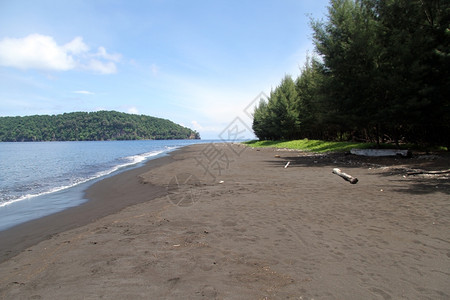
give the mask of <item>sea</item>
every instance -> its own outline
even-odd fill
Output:
[[[215,141],[201,140],[140,140],[136,141],[87,141],[65,142],[0,142],[0,231],[7,229],[16,225],[79,205],[85,202],[84,191],[91,185],[97,181],[124,171],[141,166],[149,160],[161,157],[181,147],[198,143],[210,143]]]

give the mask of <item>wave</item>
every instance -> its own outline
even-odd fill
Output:
[[[145,161],[152,157],[174,150],[179,147],[170,147],[166,146],[164,150],[159,150],[131,156],[125,157],[119,160],[123,161],[122,162],[109,168],[105,170],[94,173],[94,174],[84,178],[79,178],[69,184],[51,188],[49,190],[32,194],[27,194],[14,199],[11,199],[0,203],[0,208],[10,205],[17,202],[37,197],[54,193],[71,188],[90,181],[103,177],[107,176],[121,169],[135,165]]]

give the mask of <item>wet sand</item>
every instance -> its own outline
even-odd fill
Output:
[[[247,148],[241,145],[203,144],[185,147],[167,157],[150,161],[146,166],[99,181],[87,191],[89,202],[78,207],[16,227],[0,233],[0,299],[51,299],[56,298],[85,299],[330,299],[450,299],[450,178],[446,175],[422,175],[406,176],[408,169],[442,170],[450,168],[448,156],[423,156],[410,159],[388,158],[363,158],[344,154],[314,155],[293,151]],[[336,167],[360,180],[352,185],[331,172]]]

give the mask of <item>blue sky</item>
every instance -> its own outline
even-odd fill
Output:
[[[313,51],[309,18],[324,18],[329,0],[217,1],[192,1],[151,0],[147,1],[83,0],[62,1],[22,0],[0,0],[0,116],[55,114],[77,111],[113,110],[154,116],[168,119],[198,131],[204,139],[222,138],[223,131],[238,127],[242,137],[251,138],[251,120],[246,112],[251,112],[253,100],[262,92],[268,94],[272,88],[278,85],[285,73],[297,77],[308,53]]]

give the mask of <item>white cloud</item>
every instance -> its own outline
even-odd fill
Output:
[[[90,95],[94,95],[94,93],[89,91],[81,90],[79,91],[75,91],[72,93],[81,94]]]
[[[84,69],[91,70],[97,73],[104,74],[112,74],[117,72],[117,70],[116,65],[112,62],[104,62],[96,59],[92,59],[86,64],[80,66]]]
[[[202,125],[194,119],[192,122],[191,120],[191,124],[190,128],[199,132],[207,137],[215,139],[219,138],[218,137],[218,133],[222,131],[225,128],[226,124],[219,124],[213,121],[209,121],[205,120],[206,123]]]
[[[116,62],[118,62],[120,61],[122,56],[119,54],[108,54],[105,48],[104,47],[100,47],[99,46],[98,51],[95,55],[104,59],[109,60]]]
[[[30,69],[60,71],[66,71],[76,69],[80,69],[92,71],[102,74],[111,74],[117,72],[116,64],[121,58],[121,54],[109,54],[104,47],[99,47],[97,53],[89,52],[89,46],[84,43],[82,37],[76,37],[68,43],[63,45],[58,45],[52,37],[39,34],[32,34],[22,38],[5,38],[0,41],[0,66],[19,68],[25,70]]]
[[[191,120],[192,128],[198,131],[203,130],[203,126],[200,125],[197,121],[193,120],[192,122]]]
[[[62,47],[58,46],[52,37],[36,34],[32,34],[22,39],[6,38],[0,41],[0,65],[22,69],[38,69],[63,71],[73,69],[76,65],[73,57],[67,54],[68,51]]]
[[[138,64],[135,59],[130,59],[129,62],[129,64],[135,67],[139,65]]]
[[[72,41],[68,43],[63,46],[62,47],[63,50],[66,50],[66,52],[72,53],[76,55],[84,53],[89,51],[89,47],[83,42],[82,37],[77,37],[72,40]]]
[[[155,76],[159,73],[159,68],[156,64],[152,64],[151,66],[151,70],[154,77]]]
[[[261,92],[261,86],[268,85],[263,83],[256,85],[249,85],[245,83],[236,85],[222,82],[218,83],[212,80],[200,80],[196,78],[188,77],[184,77],[164,74],[164,78],[169,82],[171,86],[177,86],[176,92],[172,96],[172,105],[189,113],[189,115],[194,116],[187,120],[183,117],[178,118],[190,124],[192,128],[200,132],[202,138],[211,139],[221,138],[221,134],[229,128],[234,128],[237,124],[239,132],[246,131],[241,134],[247,138],[255,138],[251,129],[252,125],[251,113],[255,104],[255,99]],[[267,87],[263,92],[268,94]]]
[[[128,113],[133,114],[139,114],[139,111],[136,107],[132,106],[133,107],[129,107],[127,110]]]

